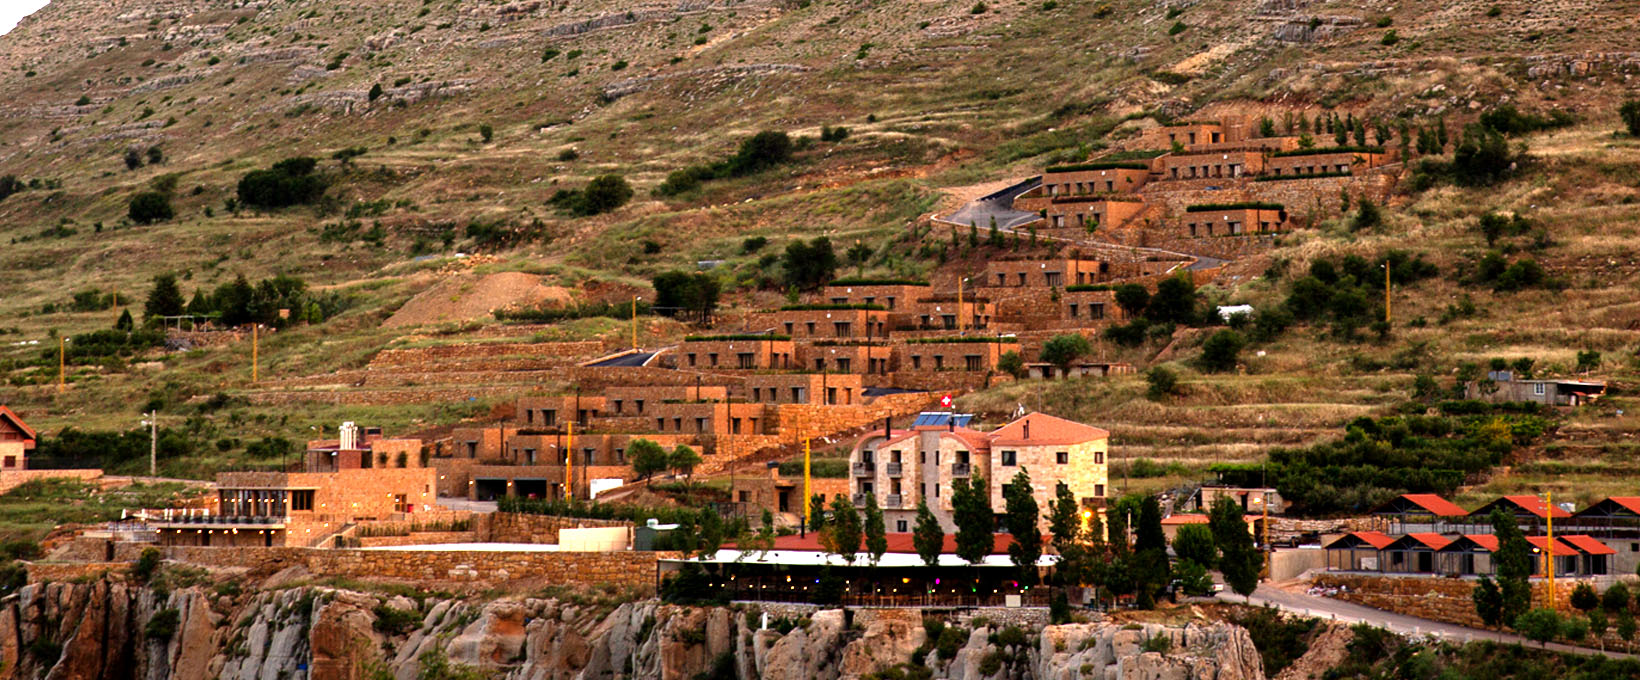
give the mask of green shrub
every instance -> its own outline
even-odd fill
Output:
[[[314,172],[318,161],[310,157],[292,157],[274,164],[270,169],[253,171],[243,176],[237,186],[238,203],[261,208],[275,208],[312,203],[322,196],[328,184],[324,177]]]
[[[174,216],[174,211],[166,194],[156,191],[140,192],[133,196],[128,203],[128,216],[131,221],[138,224],[150,224],[171,220]]]
[[[384,603],[373,608],[372,613],[375,617],[373,626],[376,630],[389,635],[399,635],[406,634],[420,627],[423,617],[416,611],[393,608]]]
[[[144,633],[148,639],[153,640],[167,641],[175,634],[180,622],[180,612],[174,608],[166,608],[155,613],[145,626]]]

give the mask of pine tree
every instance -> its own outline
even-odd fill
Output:
[[[1042,553],[1041,534],[1037,524],[1039,509],[1027,471],[1022,467],[1004,488],[1005,524],[1014,541],[1009,548],[1009,555],[1019,574],[1018,581],[1028,587],[1039,584],[1038,562]]]
[[[843,557],[844,561],[852,565],[860,549],[862,536],[861,520],[849,499],[843,494],[836,494],[830,505],[832,517],[827,526],[826,531],[831,551]]]
[[[972,564],[976,564],[984,560],[994,547],[994,535],[995,519],[983,478],[976,476],[967,480],[959,478],[952,485],[953,518],[957,527],[956,540],[956,555]]]
[[[1437,144],[1436,153],[1444,153],[1449,143],[1449,135],[1446,121],[1444,117],[1438,119],[1435,131]]]
[[[826,526],[826,503],[823,494],[814,494],[809,500],[809,516],[807,530],[814,533],[822,534]]]
[[[871,563],[874,567],[887,551],[886,525],[883,513],[874,493],[867,493],[867,503],[863,519],[866,549],[870,556]]]
[[[1138,597],[1138,603],[1141,608],[1153,607],[1155,596],[1169,583],[1170,571],[1166,550],[1166,539],[1161,524],[1161,512],[1159,502],[1155,496],[1144,498],[1140,509],[1138,530],[1134,547],[1133,574]]]
[[[153,285],[144,307],[145,321],[155,320],[159,317],[181,315],[184,310],[183,298],[174,276],[170,274],[162,274],[154,277]]]
[[[1493,557],[1493,564],[1501,595],[1501,623],[1514,628],[1516,619],[1530,608],[1531,593],[1529,579],[1535,570],[1531,548],[1525,539],[1513,516],[1500,509],[1495,509],[1490,518],[1499,546]]]
[[[944,532],[937,519],[928,507],[925,501],[919,500],[913,535],[913,545],[924,564],[931,567],[937,566],[939,556],[943,552]]]
[[[1209,523],[1221,552],[1220,559],[1220,571],[1234,592],[1248,597],[1256,590],[1265,555],[1255,546],[1241,508],[1227,498],[1221,498],[1211,509]]]
[[[134,322],[129,309],[124,309],[118,318],[114,327],[116,330],[128,332],[132,331],[134,327]]]
[[[1049,501],[1049,529],[1053,549],[1059,558],[1053,573],[1054,581],[1061,586],[1076,586],[1087,582],[1086,571],[1086,548],[1083,544],[1082,521],[1076,499],[1064,481],[1056,485],[1055,498]]]

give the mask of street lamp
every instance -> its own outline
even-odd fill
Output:
[[[150,477],[157,477],[157,409],[144,414],[145,419],[141,421],[141,425],[146,426],[150,429]]]

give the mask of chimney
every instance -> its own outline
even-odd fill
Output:
[[[347,421],[342,423],[339,429],[339,450],[354,450],[358,449],[358,428],[353,421]]]
[[[884,423],[884,436],[886,440],[892,438],[892,431],[891,426],[892,416],[885,416]]]
[[[1030,426],[1028,418],[1023,420],[1023,438],[1028,440],[1030,437]]]

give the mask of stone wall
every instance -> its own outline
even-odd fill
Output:
[[[240,568],[274,571],[291,566],[301,566],[314,574],[328,577],[401,579],[431,583],[446,582],[491,584],[522,579],[537,579],[556,584],[587,586],[606,584],[643,588],[654,587],[657,560],[675,558],[679,553],[643,551],[600,552],[526,552],[335,550],[283,547],[219,548],[170,546],[161,549],[169,560],[205,567]],[[118,556],[133,561],[148,544],[121,544]]]
[[[605,350],[601,341],[581,341],[577,342],[461,344],[411,349],[389,349],[381,351],[371,361],[371,367],[404,367],[412,371],[416,366],[429,362],[443,362],[451,360],[500,357],[530,357],[558,359],[564,364],[572,363],[577,360],[602,354]]]
[[[520,513],[495,512],[491,514],[484,532],[484,540],[497,543],[559,544],[558,531],[567,528],[583,528],[634,527],[629,521],[563,517]]]
[[[26,564],[27,583],[74,581],[96,577],[107,572],[127,569],[131,564],[124,562],[80,562],[60,563],[35,562]]]
[[[1476,613],[1472,593],[1477,580],[1431,577],[1399,577],[1356,574],[1325,573],[1316,575],[1312,582],[1317,586],[1339,589],[1337,599],[1396,613],[1482,629],[1487,628]],[[1594,579],[1556,578],[1556,605],[1563,611],[1570,611],[1570,593],[1578,583],[1587,582],[1600,589],[1604,580]],[[1540,580],[1532,582],[1532,603],[1540,607],[1547,599],[1547,584]]]
[[[478,540],[478,536],[472,532],[414,532],[403,536],[376,536],[359,538],[359,547],[366,548],[392,546],[425,545],[474,542]]]
[[[775,408],[775,425],[782,443],[800,442],[803,437],[820,437],[878,422],[887,417],[914,413],[929,405],[935,397],[929,392],[878,396],[868,403],[848,406],[824,406],[809,404],[782,404]]]
[[[99,479],[103,476],[103,471],[99,469],[76,469],[56,470],[40,469],[38,470],[12,470],[0,471],[0,494],[6,493],[24,483],[40,479],[74,479],[87,482]]]

